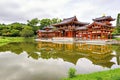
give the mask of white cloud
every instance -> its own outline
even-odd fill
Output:
[[[10,22],[20,21],[21,22],[26,22],[26,20],[34,18],[36,18],[36,17],[40,19],[43,18],[50,18],[57,17],[62,19],[63,18],[71,17],[72,16],[76,15],[80,21],[89,22],[91,22],[93,17],[94,18],[99,17],[104,13],[113,17],[116,18],[117,14],[120,12],[119,5],[120,1],[118,0],[86,0],[9,0],[11,1],[5,0],[0,0],[0,10],[1,8],[0,15],[0,23],[3,22],[5,23]]]

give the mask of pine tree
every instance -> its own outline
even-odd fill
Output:
[[[118,27],[120,24],[120,13],[118,13],[116,25]]]
[[[120,13],[118,13],[116,25],[117,29],[117,33],[120,34]]]

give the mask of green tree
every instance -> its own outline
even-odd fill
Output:
[[[53,18],[51,21],[52,24],[58,23],[62,21],[62,20],[57,18]]]
[[[10,27],[11,25],[11,29],[13,29],[21,31],[23,28],[23,27],[25,24],[14,22],[16,23],[9,24]]]
[[[51,20],[52,24],[53,24],[61,22],[63,20],[56,18],[54,18]]]
[[[42,28],[51,24],[51,20],[46,18],[47,19],[44,19],[40,20],[40,29],[42,29]]]
[[[0,36],[2,36],[2,32],[3,28],[5,25],[1,24],[0,25]]]
[[[116,25],[116,31],[117,29],[116,33],[119,34],[120,34],[120,13],[118,13]]]
[[[29,26],[31,26],[34,32],[35,35],[36,33],[36,32],[39,28],[40,24],[40,20],[37,19],[39,18],[35,18],[31,20],[27,20],[28,23],[26,24]]]
[[[16,36],[20,36],[20,31],[15,29],[12,29],[11,32],[11,36],[16,37]]]
[[[24,28],[21,32],[20,35],[23,37],[32,37],[34,34],[34,30],[33,32],[32,27],[28,26],[24,26]]]
[[[33,27],[38,25],[40,21],[39,22],[38,18],[35,18],[31,20],[27,20],[28,24],[27,22],[28,26],[32,26]]]
[[[61,22],[61,19],[56,18],[50,19],[47,18],[45,19],[40,20],[40,29],[44,28],[43,27],[51,25],[57,23]]]
[[[11,35],[10,32],[10,26],[6,25],[2,25],[4,26],[1,28],[1,35],[4,36],[10,36]]]
[[[75,77],[76,75],[76,69],[74,68],[70,68],[68,72],[68,77],[71,78]]]

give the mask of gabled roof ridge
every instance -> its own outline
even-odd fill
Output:
[[[64,18],[63,21],[68,20],[72,19],[71,20],[77,19],[76,20],[78,21],[76,16],[75,16],[68,18]]]
[[[112,19],[110,20],[112,21],[116,20],[110,16],[101,16],[103,17],[99,17],[91,20],[95,21],[102,20],[108,19]]]

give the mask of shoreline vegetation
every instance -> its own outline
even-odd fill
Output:
[[[0,36],[0,46],[5,45],[12,42],[21,42],[30,41],[34,41],[34,37],[8,37]],[[112,40],[120,41],[120,38],[115,38]]]
[[[115,40],[120,41],[120,36],[119,38],[115,38]]]
[[[87,74],[79,74],[74,77],[70,78],[64,78],[61,80],[120,80],[120,68],[115,69],[107,70],[105,71],[95,72]]]
[[[0,36],[0,46],[2,46],[12,42],[22,42],[29,41],[33,41],[35,39],[32,37],[27,38],[21,37],[6,37]]]

